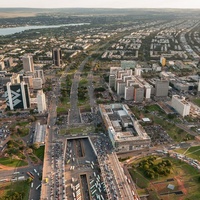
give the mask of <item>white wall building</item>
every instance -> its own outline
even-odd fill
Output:
[[[185,97],[181,97],[178,95],[173,95],[172,98],[171,105],[180,115],[184,117],[185,116],[189,115],[190,113],[190,109],[191,105],[185,100]]]
[[[46,110],[46,100],[45,95],[42,90],[39,90],[37,93],[37,102],[38,112],[41,113],[45,112]]]

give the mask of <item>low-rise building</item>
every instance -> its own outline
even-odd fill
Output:
[[[108,132],[109,137],[115,150],[119,152],[126,152],[139,149],[146,148],[150,147],[151,140],[149,136],[148,136],[146,132],[137,120],[134,119],[134,115],[126,104],[114,104],[106,105],[100,104],[99,106],[100,112],[106,128]]]

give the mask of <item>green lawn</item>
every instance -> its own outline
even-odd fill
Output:
[[[34,155],[36,155],[42,162],[44,158],[44,154],[45,146],[42,146],[37,149],[33,151]]]
[[[28,165],[28,163],[22,160],[13,159],[9,158],[5,157],[7,158],[0,158],[0,164],[11,167],[19,167]]]
[[[29,155],[29,157],[32,161],[33,163],[37,163],[38,160],[37,159],[35,156]]]
[[[29,183],[26,181],[19,181],[15,182],[11,182],[5,183],[0,184],[1,191],[1,195],[0,200],[9,199],[23,200],[27,200],[29,199],[30,183]],[[20,196],[17,196],[18,195]]]
[[[164,113],[164,111],[156,104],[152,105],[146,106],[144,108],[150,112],[154,112],[152,111],[156,112],[155,111],[160,113]]]
[[[66,113],[68,110],[66,107],[57,107],[57,114]]]
[[[200,146],[193,146],[195,147],[191,147],[187,150],[188,149],[176,149],[175,151],[182,154],[185,153],[186,156],[197,160],[200,161]]]
[[[198,99],[194,99],[193,101],[196,105],[200,107],[200,98],[196,98]]]
[[[167,159],[171,161],[173,165],[173,167],[171,171],[171,174],[166,177],[164,176],[160,176],[159,178],[149,179],[145,178],[143,173],[138,167],[130,169],[129,171],[132,177],[134,182],[138,184],[136,185],[141,188],[145,188],[151,193],[149,198],[147,199],[153,200],[158,199],[155,197],[161,193],[166,192],[167,192],[167,186],[169,183],[165,180],[169,179],[173,179],[173,183],[172,181],[171,184],[175,185],[175,188],[181,187],[180,186],[176,180],[177,177],[184,185],[185,190],[186,189],[187,193],[182,196],[183,198],[185,200],[193,200],[200,199],[200,181],[199,183],[200,172],[195,168],[191,166],[184,162],[177,159],[167,157]],[[169,195],[171,196],[168,196],[169,199],[178,200],[181,196]],[[141,159],[139,160],[134,162],[134,166],[137,166],[138,164],[142,159]],[[162,196],[163,200],[167,198],[167,196]],[[153,183],[160,183],[161,181],[161,185]],[[141,192],[145,192],[142,189]],[[142,158],[145,159],[148,157],[144,157],[146,158]]]
[[[135,182],[138,187],[143,188],[147,188],[150,182],[148,179],[144,178],[144,176],[143,176],[138,172],[136,171],[138,170],[129,169],[129,172],[134,182]]]

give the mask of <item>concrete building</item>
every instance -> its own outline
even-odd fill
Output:
[[[22,82],[18,84],[11,84],[11,82],[10,82],[5,85],[7,86],[4,86],[5,95],[7,106],[11,109],[9,110],[20,109],[26,109],[30,107],[30,97],[28,85],[24,82]]]
[[[144,92],[145,92],[143,87],[135,86],[134,87],[134,101],[140,103],[144,101]]]
[[[182,117],[186,116],[190,114],[190,109],[191,105],[185,100],[185,97],[182,97],[178,95],[173,95],[172,98],[171,105]]]
[[[3,60],[1,61],[0,62],[0,70],[4,70],[5,69],[5,65]]]
[[[155,96],[158,97],[166,97],[168,96],[169,86],[169,81],[165,80],[157,80],[155,84]]]
[[[33,89],[38,90],[42,89],[42,79],[40,78],[33,78]]]
[[[34,72],[34,68],[33,57],[30,55],[24,55],[22,58],[23,64],[23,68],[25,73],[28,72]]]
[[[115,87],[115,81],[116,75],[110,75],[109,78],[109,87],[111,88]]]
[[[117,83],[117,94],[121,96],[123,96],[125,91],[125,82],[121,81],[123,80],[118,80]]]
[[[145,148],[149,148],[151,142],[150,138],[145,131],[138,121],[133,118],[133,114],[129,108],[126,104],[116,104],[104,105],[100,104],[99,107],[100,112],[106,128],[108,132],[108,134],[113,146],[117,152],[126,152]]]
[[[60,67],[62,63],[62,53],[60,48],[53,48],[52,53],[53,64],[56,66]]]
[[[141,76],[141,74],[142,70],[140,66],[137,66],[135,69],[135,76]]]
[[[200,91],[200,80],[199,78],[198,84],[198,88],[197,89],[199,93]]]
[[[126,86],[125,88],[124,99],[127,100],[133,100],[134,92],[134,87],[132,86]]]
[[[45,125],[41,125],[40,122],[37,122],[35,126],[35,131],[33,139],[33,144],[36,143],[37,143],[41,146],[45,144],[45,138],[46,130],[47,126]]]
[[[42,80],[43,85],[45,83],[45,79],[43,70],[35,70],[35,78],[41,78]]]
[[[33,77],[31,76],[23,76],[23,80],[27,85],[28,83],[29,88],[33,88]]]
[[[38,113],[44,113],[46,110],[47,109],[46,104],[46,100],[45,95],[42,90],[39,90],[37,93],[37,101]]]
[[[9,58],[4,58],[4,64],[6,68],[9,68],[13,66],[13,58],[11,57],[7,57]]]

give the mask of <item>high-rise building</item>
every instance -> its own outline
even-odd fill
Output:
[[[125,86],[125,90],[124,99],[127,100],[133,100],[134,91],[134,87],[132,86],[127,86],[126,88]]]
[[[171,105],[180,115],[184,117],[185,116],[189,115],[190,113],[190,109],[191,105],[185,100],[185,97],[182,97],[178,95],[173,95],[172,98]]]
[[[12,67],[13,63],[13,61],[12,57],[7,57],[9,58],[5,58],[4,61],[5,67],[8,68]]]
[[[41,78],[44,85],[45,82],[45,79],[43,70],[35,70],[35,77],[37,78]]]
[[[28,72],[34,72],[34,68],[33,57],[30,55],[24,55],[22,58],[23,64],[23,68],[25,73]]]
[[[198,88],[197,89],[199,93],[200,91],[200,80],[199,78],[198,84]]]
[[[167,97],[168,95],[169,85],[169,81],[165,80],[157,80],[155,86],[155,96],[158,97]]]
[[[53,48],[52,53],[53,64],[56,66],[60,67],[62,63],[61,64],[62,60],[62,53],[60,48]]]
[[[5,66],[4,61],[0,61],[0,70],[4,70],[5,68]]]
[[[45,112],[46,110],[46,100],[45,95],[42,90],[39,90],[37,93],[37,102],[38,112],[41,113]]]
[[[141,102],[139,103],[143,102],[144,98],[144,88],[137,86],[135,86],[134,89],[134,101],[137,102]]]
[[[4,88],[6,101],[7,105],[10,109],[10,110],[19,109],[26,109],[30,107],[30,97],[28,85],[24,82],[23,82],[16,84],[11,84],[11,81],[4,86]]]

